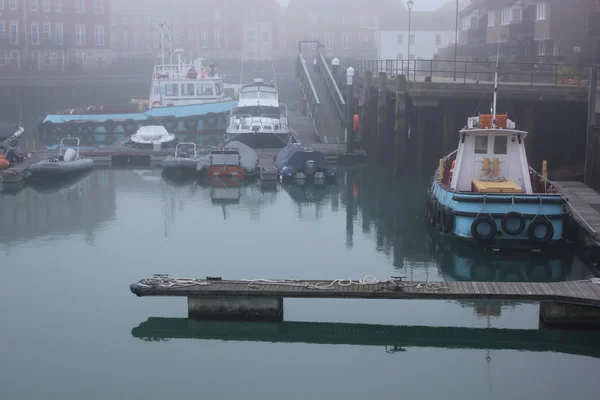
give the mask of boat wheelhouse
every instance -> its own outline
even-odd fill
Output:
[[[484,247],[501,248],[520,248],[537,249],[564,240],[564,225],[569,216],[566,198],[547,180],[547,170],[545,161],[541,175],[529,166],[525,149],[526,132],[516,128],[516,124],[505,116],[492,114],[469,118],[467,126],[460,131],[458,149],[441,160],[428,193],[426,215],[431,225],[436,227],[441,233],[466,239]]]
[[[211,62],[207,67],[203,63],[204,59],[199,58],[190,63],[181,62],[181,53],[177,64],[160,64],[154,66],[149,101],[149,108],[158,107],[171,107],[175,106],[210,103],[231,100],[233,97],[225,95],[225,85],[221,77],[218,73],[215,64]]]
[[[251,83],[242,85],[239,92],[239,100],[236,108],[231,111],[229,123],[226,133],[226,139],[238,141],[254,148],[283,148],[288,144],[296,141],[289,127],[288,120],[287,107],[279,101],[278,89],[275,83],[265,83],[263,79],[256,79]]]

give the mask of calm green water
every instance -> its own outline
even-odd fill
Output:
[[[506,258],[494,253],[481,253],[441,241],[426,230],[421,206],[426,182],[393,181],[372,170],[350,169],[341,171],[338,185],[324,189],[279,187],[278,192],[261,192],[256,185],[223,189],[191,185],[175,186],[163,181],[159,171],[129,170],[99,170],[66,187],[28,187],[13,195],[0,196],[0,294],[0,399],[237,399],[362,399],[366,396],[387,398],[514,399],[596,399],[600,351],[596,333],[538,331],[537,305],[427,301],[285,300],[284,324],[223,323],[188,321],[186,299],[138,298],[129,292],[129,284],[155,273],[200,277],[209,275],[227,278],[301,278],[324,279],[399,276],[435,280],[478,279],[546,281],[587,278],[592,272],[567,248],[562,254]]]

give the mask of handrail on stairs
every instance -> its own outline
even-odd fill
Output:
[[[303,95],[306,100],[307,113],[314,125],[317,138],[318,141],[321,134],[319,116],[321,109],[321,104],[318,95],[306,66],[306,62],[300,53],[297,55],[296,66],[297,78],[299,79],[301,86]]]
[[[322,53],[318,50],[318,55],[317,62],[320,72],[324,79],[325,83],[329,96],[335,107],[337,114],[337,116],[342,124],[342,126],[345,126],[345,122],[344,113],[346,105],[344,98],[336,82],[325,58]]]

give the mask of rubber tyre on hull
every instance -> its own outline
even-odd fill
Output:
[[[546,218],[536,217],[529,226],[528,230],[528,234],[531,240],[537,243],[545,243],[550,241],[553,237],[555,232],[552,223]],[[540,237],[536,236],[535,231],[538,226],[546,226],[546,232],[544,236]]]
[[[480,241],[491,240],[496,235],[497,231],[497,227],[494,219],[489,215],[481,215],[476,217],[471,226],[471,231],[472,237],[476,240]],[[486,235],[479,234],[478,227],[482,224],[488,224],[490,227],[490,232]]]
[[[526,224],[525,219],[521,213],[514,211],[506,213],[503,217],[501,221],[502,230],[506,233],[512,236],[516,236],[520,234],[525,230]],[[508,221],[511,219],[516,219],[519,221],[519,225],[517,229],[510,229],[508,226]]]

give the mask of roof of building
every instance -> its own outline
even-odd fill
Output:
[[[434,11],[413,11],[411,14],[411,30],[418,31],[441,31],[454,30],[456,27],[456,22],[455,13],[449,13]],[[380,20],[380,29],[384,31],[391,31],[408,30],[408,14],[401,16],[399,19],[397,15],[384,15]]]

